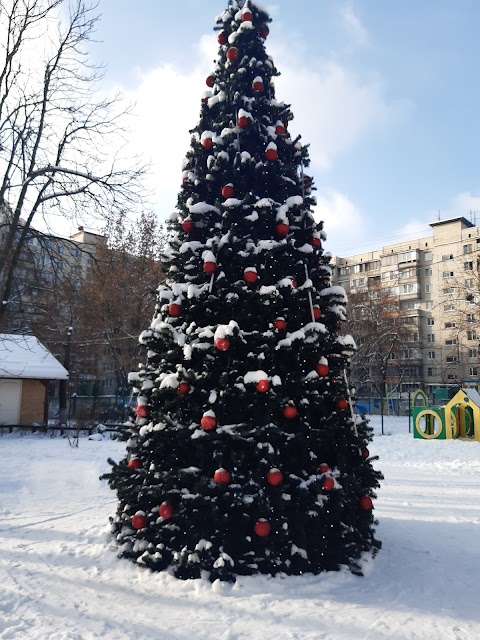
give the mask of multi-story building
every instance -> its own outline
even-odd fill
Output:
[[[432,235],[388,245],[373,251],[333,259],[333,281],[352,294],[375,287],[388,290],[397,301],[399,316],[408,320],[412,329],[412,339],[419,347],[411,351],[408,382],[400,386],[400,391],[410,387],[421,387],[431,391],[438,387],[452,385],[477,386],[480,382],[479,323],[480,315],[480,228],[462,216],[432,223]]]

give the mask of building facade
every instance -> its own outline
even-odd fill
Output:
[[[408,361],[408,377],[398,385],[392,370],[388,383],[391,391],[397,383],[399,393],[413,388],[423,388],[431,392],[440,387],[457,386],[478,386],[480,382],[480,365],[479,352],[480,332],[478,326],[480,315],[480,286],[479,267],[480,229],[464,217],[431,223],[432,236],[387,245],[373,251],[332,259],[334,283],[344,287],[354,300],[356,293],[378,287],[389,292],[396,301],[399,316],[409,323],[411,328],[411,341],[416,347],[404,353],[403,358]],[[398,362],[400,355],[392,353],[392,361]]]

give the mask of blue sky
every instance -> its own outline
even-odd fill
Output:
[[[266,46],[282,75],[276,82],[277,97],[291,103],[295,119],[291,130],[310,143],[311,168],[318,190],[317,216],[325,220],[328,241],[325,248],[335,254],[349,254],[428,232],[428,221],[477,211],[480,224],[480,182],[477,155],[480,151],[478,89],[478,30],[480,7],[478,0],[289,0],[261,1],[274,19]],[[131,140],[136,151],[151,159],[155,207],[162,219],[168,216],[174,208],[180,180],[180,163],[189,145],[189,130],[197,123],[200,98],[218,46],[213,33],[214,18],[228,5],[226,0],[176,0],[168,3],[155,0],[100,0],[99,9],[103,16],[99,24],[94,55],[108,65],[105,88],[121,88],[128,99],[136,104]]]

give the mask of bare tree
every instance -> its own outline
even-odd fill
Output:
[[[117,388],[125,386],[128,372],[136,367],[139,350],[138,336],[152,320],[156,300],[155,291],[164,276],[159,255],[165,241],[165,236],[153,213],[143,213],[136,224],[126,230],[124,217],[121,213],[105,231],[107,242],[98,246],[91,272],[79,291],[79,302],[73,324],[76,328],[73,342],[75,353],[83,349],[84,357],[90,355],[90,359],[100,365],[110,362],[115,375]]]
[[[358,388],[366,388],[380,396],[383,417],[384,400],[388,393],[401,389],[401,382],[412,379],[420,359],[417,318],[400,313],[398,297],[390,287],[383,287],[379,284],[350,293],[350,317],[349,330],[352,334],[357,345],[357,350],[352,357],[351,368],[351,382]]]
[[[48,222],[54,215],[82,222],[86,216],[104,220],[121,210],[133,211],[138,205],[143,169],[135,162],[122,157],[124,146],[124,118],[128,110],[121,106],[119,96],[108,98],[98,97],[97,86],[102,74],[101,68],[89,62],[88,47],[98,19],[94,8],[79,0],[0,0],[0,41],[3,52],[0,62],[0,221],[3,240],[0,258],[0,318],[6,312],[12,292],[15,270],[34,222]]]

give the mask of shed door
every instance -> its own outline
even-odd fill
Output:
[[[22,381],[20,380],[14,380],[0,379],[0,424],[18,424],[20,412]]]

